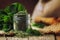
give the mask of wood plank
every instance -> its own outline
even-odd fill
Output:
[[[60,40],[60,36],[56,36],[56,40]]]
[[[55,39],[54,35],[47,35],[39,37],[39,40],[55,40]]]
[[[33,37],[29,37],[29,40],[39,40],[38,37],[34,36]]]
[[[5,39],[10,40],[28,40],[28,38],[24,38],[16,37],[8,37]]]
[[[0,40],[6,40],[6,38],[4,37],[0,37]]]
[[[29,37],[29,40],[55,40],[55,39],[54,35],[43,35],[45,36],[34,37],[36,36],[32,37]]]
[[[55,36],[53,35],[45,35],[43,36],[30,36],[25,38],[15,37],[0,37],[0,40],[55,40]],[[60,38],[59,36],[58,39],[59,38]],[[60,39],[59,39],[59,40],[60,40]]]
[[[28,39],[30,40],[34,40],[33,37],[29,37]]]
[[[22,40],[22,38],[16,37],[12,37],[12,40]]]
[[[16,37],[8,37],[5,39],[10,40],[22,40],[20,38]]]
[[[6,40],[12,40],[12,37],[6,37]]]
[[[28,40],[28,36],[27,38],[22,38],[22,40]]]

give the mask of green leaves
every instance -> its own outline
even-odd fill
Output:
[[[4,22],[3,17],[8,14],[2,10],[0,10],[0,30],[2,30]]]
[[[3,19],[4,23],[8,22],[9,21],[9,17],[8,16],[4,16]]]
[[[31,28],[27,28],[26,32],[30,35],[37,36],[43,35],[39,32],[40,31],[34,30]]]
[[[39,28],[42,28],[47,25],[43,23],[31,23],[33,24],[31,25]]]
[[[3,24],[3,30],[6,32],[10,31],[9,30],[9,26],[8,28],[7,24]]]
[[[25,11],[26,10],[24,6],[22,4],[18,3],[13,3],[12,5],[8,6],[4,9],[5,12],[10,13],[14,13],[14,14],[20,11]]]
[[[18,3],[12,3],[12,4],[6,7],[5,9],[1,10],[0,11],[0,29],[4,28],[3,29],[4,31],[8,31],[9,28],[9,31],[12,27],[13,29],[13,15],[20,11],[25,11],[26,10],[24,6],[22,4]]]

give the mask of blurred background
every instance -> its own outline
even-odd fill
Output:
[[[19,3],[23,4],[29,13],[32,13],[35,6],[38,1],[39,0],[0,0],[0,9],[4,9],[6,6],[10,5],[15,2],[19,2]]]

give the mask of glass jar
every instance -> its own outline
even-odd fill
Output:
[[[27,12],[21,11],[19,12],[13,15],[15,16],[13,17],[14,23],[14,30],[16,30],[21,31],[19,30],[25,31],[28,25],[28,16]]]

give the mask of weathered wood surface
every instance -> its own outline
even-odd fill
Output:
[[[60,36],[56,36],[56,40],[60,40]]]
[[[38,37],[35,36],[23,38],[13,37],[0,37],[0,40],[55,40],[55,39],[54,35],[46,35],[44,36],[36,36]]]

